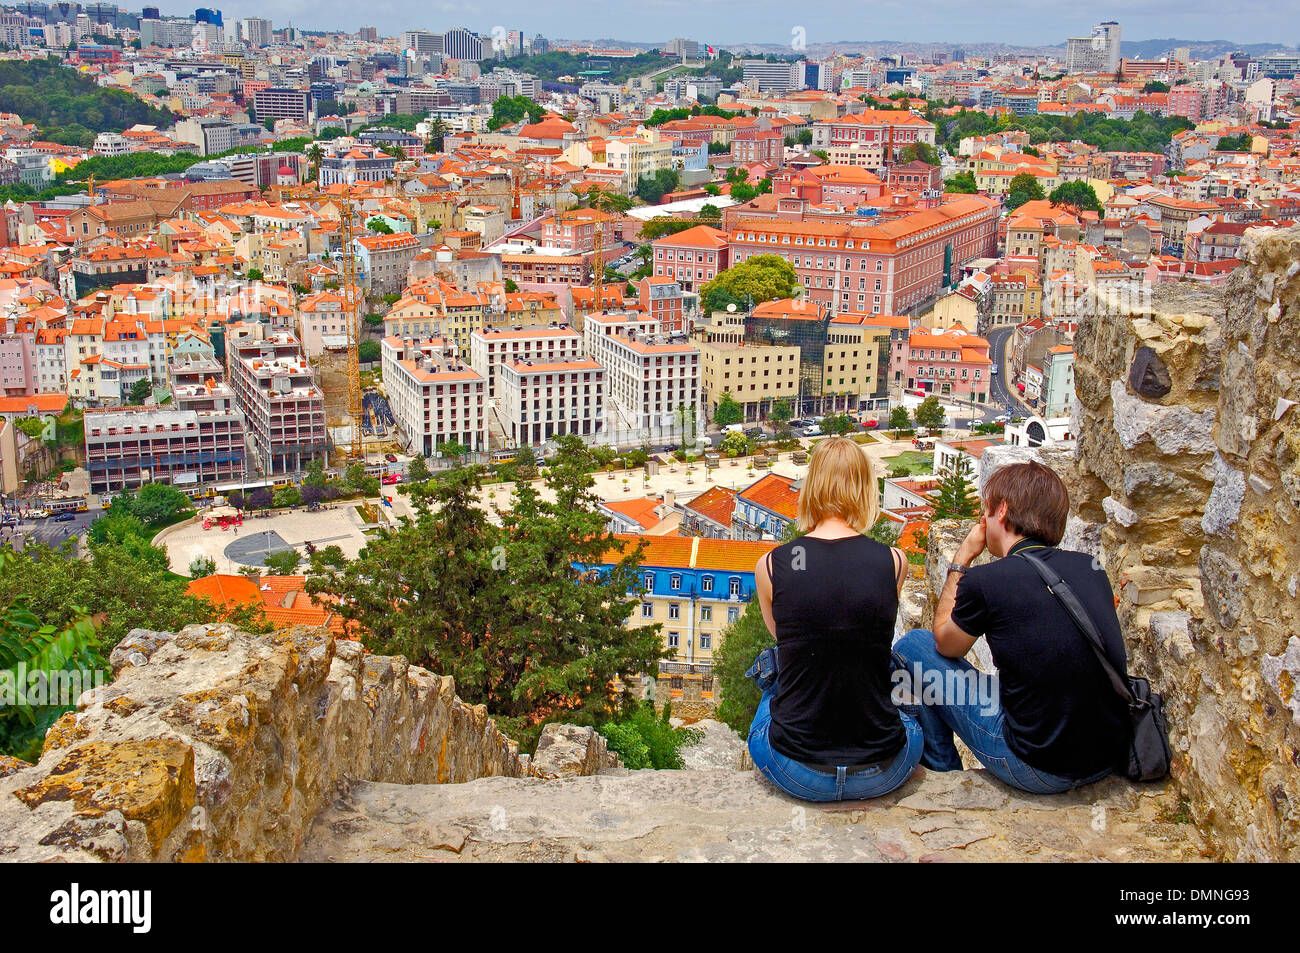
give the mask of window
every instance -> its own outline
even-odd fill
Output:
[[[700,633],[700,650],[711,650],[711,634],[705,633]]]
[[[654,613],[653,603],[647,602],[642,602],[641,607],[641,617],[644,619],[649,619],[653,618],[653,611]]]
[[[676,620],[680,619],[680,603],[669,603],[668,608],[668,618],[671,620]]]
[[[667,638],[669,648],[679,648],[679,634],[676,632],[669,632]],[[676,683],[680,683],[680,679],[676,678],[672,680]]]
[[[732,577],[729,582],[729,595],[733,597],[739,597],[741,593],[741,580],[736,577]]]
[[[728,624],[737,622],[739,618],[739,609],[733,606],[727,608],[727,620]]]
[[[704,593],[713,593],[713,576],[702,576],[701,585],[701,591]]]
[[[654,573],[646,573],[644,576],[644,588],[647,590],[653,590],[654,586]]]
[[[700,622],[712,622],[712,606],[702,606],[700,610]],[[702,641],[702,647],[705,647],[703,643]]]

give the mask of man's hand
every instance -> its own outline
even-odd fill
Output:
[[[954,560],[957,564],[969,565],[984,552],[986,545],[986,528],[985,519],[982,515],[978,522],[972,529],[959,547]]]

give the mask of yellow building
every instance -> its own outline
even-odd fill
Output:
[[[697,343],[701,357],[701,371],[706,413],[709,419],[713,419],[723,394],[727,393],[743,407],[746,422],[767,418],[774,400],[791,400],[799,394],[800,347],[796,346],[774,346],[715,341]]]

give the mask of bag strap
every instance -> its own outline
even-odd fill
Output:
[[[1044,580],[1048,589],[1069,614],[1079,630],[1085,637],[1105,672],[1115,692],[1123,698],[1130,708],[1141,707],[1128,685],[1125,677],[1118,672],[1106,654],[1100,634],[1092,620],[1068,584],[1042,560],[1023,551],[1015,554],[1028,562]]]

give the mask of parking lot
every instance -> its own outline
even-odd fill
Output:
[[[353,505],[339,504],[333,508],[311,512],[304,508],[283,512],[274,512],[267,518],[247,516],[240,527],[203,529],[201,522],[185,525],[171,531],[162,541],[173,572],[188,575],[190,563],[200,555],[212,557],[219,573],[236,573],[241,566],[261,566],[267,554],[296,549],[305,556],[305,543],[310,542],[321,549],[334,544],[349,558],[355,557],[367,542],[362,530],[363,522]]]

